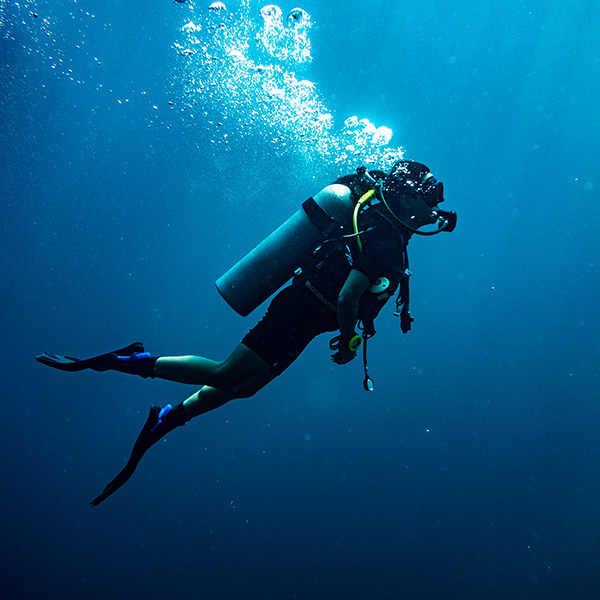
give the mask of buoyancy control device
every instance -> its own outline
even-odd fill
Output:
[[[402,226],[412,233],[431,235],[444,231],[452,231],[456,224],[456,213],[439,210],[437,204],[443,200],[443,185],[435,180],[426,166],[410,161],[398,161],[388,175],[380,171],[369,173],[365,167],[359,167],[356,174],[342,178],[320,191],[317,195],[306,200],[292,216],[216,281],[216,287],[228,304],[242,316],[247,316],[289,280],[300,265],[304,263],[322,242],[342,230],[353,231],[360,249],[361,244],[358,223],[359,213],[366,208],[376,208],[390,223]],[[437,229],[430,231],[418,231],[421,227],[437,223]]]

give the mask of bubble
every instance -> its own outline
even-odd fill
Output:
[[[182,31],[186,32],[187,33],[196,32],[201,30],[201,27],[196,25],[191,20],[182,27]]]
[[[282,12],[278,5],[270,4],[263,7],[260,11],[260,15],[264,20],[273,21],[273,22],[277,21],[281,21],[282,17]]]
[[[300,8],[294,8],[290,13],[287,18],[287,22],[290,27],[297,27],[304,26],[309,23],[310,18],[307,12]]]
[[[358,119],[355,115],[351,117],[347,118],[344,123],[344,128],[349,132],[353,129],[358,125]]]
[[[217,1],[214,2],[209,5],[209,11],[217,12],[226,11],[226,6],[223,2]]]
[[[366,123],[363,131],[363,135],[372,137],[376,130],[375,125],[370,122],[366,119],[365,118]]]
[[[296,87],[295,85],[297,95],[302,98],[306,98],[315,91],[315,85],[313,82],[306,80],[302,80],[297,82]]]
[[[387,145],[391,140],[393,133],[391,129],[384,126],[379,126],[373,133],[372,139],[372,143],[376,145]]]

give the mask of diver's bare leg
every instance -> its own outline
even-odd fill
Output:
[[[205,386],[197,392],[184,401],[183,405],[186,417],[190,419],[215,409],[236,398],[246,398],[252,396],[270,382],[275,376],[271,371],[255,377],[245,383],[228,390],[220,390],[209,386]]]
[[[222,390],[227,390],[235,387],[255,377],[269,373],[270,369],[269,365],[252,350],[243,344],[239,344],[229,357],[225,360],[220,362],[197,356],[161,357],[157,360],[154,369],[154,376],[160,378],[181,383],[210,386]]]

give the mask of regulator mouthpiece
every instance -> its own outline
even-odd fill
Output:
[[[437,213],[443,221],[442,225],[439,229],[448,232],[453,232],[456,226],[457,222],[457,213],[454,211],[446,211],[438,210]]]

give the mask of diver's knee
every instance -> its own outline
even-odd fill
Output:
[[[227,360],[219,362],[215,367],[214,372],[214,381],[211,385],[223,391],[229,391],[236,387],[240,382],[236,376],[235,370],[231,368]]]

